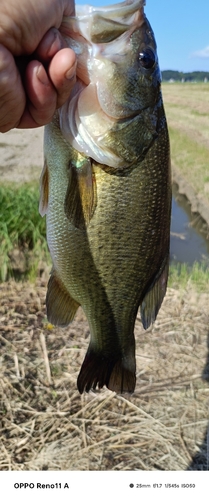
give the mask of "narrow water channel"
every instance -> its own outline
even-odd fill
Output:
[[[171,226],[171,262],[187,263],[191,265],[195,262],[207,261],[209,264],[209,229],[199,214],[193,214],[191,211],[190,205],[186,197],[178,193],[178,187],[175,183],[173,186],[172,213]]]

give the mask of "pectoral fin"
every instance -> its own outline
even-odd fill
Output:
[[[53,270],[50,278],[48,283],[48,287],[46,299],[47,317],[50,322],[54,325],[63,326],[67,326],[73,319],[80,304],[75,301],[70,295],[63,284],[57,276],[55,271]]]
[[[42,217],[47,214],[48,206],[49,184],[49,178],[48,167],[45,159],[44,165],[41,176],[40,181],[40,197],[39,208],[39,212]]]
[[[149,290],[145,296],[141,305],[140,309],[142,322],[144,329],[147,329],[155,320],[162,303],[164,297],[166,292],[168,276],[169,264],[169,255],[165,260],[159,272]]]
[[[65,199],[65,212],[67,217],[74,226],[80,229],[84,229],[89,223],[93,215],[94,211],[96,207],[97,200],[96,189],[96,184],[95,177],[92,171],[91,160],[87,157],[80,167],[72,165],[70,167],[70,175],[69,182]]]

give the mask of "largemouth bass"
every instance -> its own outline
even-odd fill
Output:
[[[136,380],[134,325],[139,306],[142,322],[145,329],[155,320],[166,291],[169,259],[171,188],[169,142],[167,127],[161,92],[161,80],[154,34],[144,12],[144,0],[131,0],[113,6],[99,9],[87,6],[77,8],[75,18],[64,18],[61,29],[69,46],[75,50],[77,57],[77,82],[69,100],[55,116],[52,123],[45,127],[45,163],[41,180],[40,214],[47,216],[47,238],[53,264],[46,300],[48,319],[55,325],[66,326],[72,321],[79,306],[84,309],[90,328],[90,344],[78,377],[77,385],[80,393],[105,386],[118,393],[134,391]]]

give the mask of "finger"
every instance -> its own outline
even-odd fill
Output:
[[[49,63],[56,53],[63,48],[67,47],[67,43],[60,33],[56,28],[51,28],[45,35],[41,41],[35,53],[36,54],[36,58],[44,63],[44,62]]]
[[[74,51],[68,48],[65,48],[56,53],[51,62],[48,69],[48,72],[52,82],[57,92],[57,108],[63,105],[68,98],[76,81],[76,64],[77,66],[76,57]]]
[[[26,68],[25,79],[25,86],[28,98],[27,104],[19,124],[18,128],[25,128],[43,126],[51,121],[55,112],[57,103],[57,93],[47,73],[42,64],[38,61],[31,61]]]
[[[23,88],[21,78],[13,57],[11,54],[4,46],[0,45],[0,132],[6,132],[12,128],[17,126],[21,117],[25,107],[26,99],[25,93]]]
[[[64,16],[75,16],[75,4],[74,0],[64,0]]]
[[[25,86],[28,98],[27,104],[17,128],[30,128],[42,126],[50,122],[52,119],[56,109],[62,105],[68,98],[75,83],[76,78],[75,74],[76,68],[76,58],[74,52],[70,49],[63,49],[54,56],[49,67],[49,76],[41,63],[37,61],[31,61],[26,68],[25,77]]]

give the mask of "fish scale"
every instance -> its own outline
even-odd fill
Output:
[[[143,325],[146,329],[155,319],[166,292],[169,260],[171,190],[169,140],[160,87],[159,71],[156,53],[156,46],[153,33],[142,9],[143,2],[120,3],[118,8],[124,24],[123,8],[127,14],[129,4],[133,20],[140,18],[140,24],[130,25],[129,49],[125,48],[125,56],[130,68],[137,66],[139,80],[135,79],[142,104],[144,95],[144,110],[136,111],[125,121],[118,117],[100,138],[98,146],[101,150],[98,154],[88,156],[88,136],[94,133],[94,118],[96,130],[98,117],[103,120],[102,104],[93,104],[91,120],[85,118],[85,112],[91,113],[90,102],[87,107],[82,92],[88,93],[88,84],[79,84],[70,98],[76,99],[72,108],[71,102],[55,115],[53,122],[45,128],[45,164],[41,181],[40,213],[47,215],[47,238],[53,263],[52,273],[49,281],[46,301],[48,318],[54,324],[65,326],[71,322],[79,306],[84,309],[90,328],[90,344],[80,371],[77,384],[80,392],[105,385],[115,392],[134,392],[136,376],[134,326],[139,306]],[[69,130],[68,115],[71,111],[79,122],[84,111],[84,125],[91,128],[85,132],[86,151],[75,149],[73,135]],[[127,109],[128,83],[124,73],[121,83],[119,97],[121,110],[123,93]],[[151,68],[141,67],[139,61],[141,45],[147,50],[146,57]],[[108,164],[98,162],[97,158],[105,148],[109,148],[108,159],[113,158]],[[115,85],[117,79],[113,77],[108,82],[111,99],[117,92]],[[113,76],[119,65],[109,55],[108,64],[113,64]],[[79,19],[69,22],[69,27],[79,26]],[[100,79],[98,75],[97,89],[99,93]],[[90,90],[90,95],[96,99],[96,94]],[[105,108],[108,100],[108,92],[105,98]],[[111,27],[114,32],[114,15]],[[101,73],[102,85],[105,74]],[[135,7],[136,17],[132,15]],[[98,14],[104,15],[101,9]],[[63,122],[63,112],[66,116]]]

